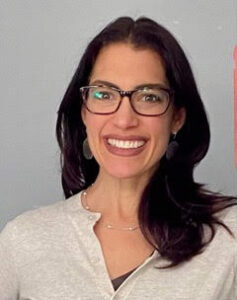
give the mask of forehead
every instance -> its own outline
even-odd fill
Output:
[[[102,80],[111,82],[123,88],[132,88],[135,86],[146,83],[163,84],[168,85],[162,60],[160,56],[156,52],[149,49],[138,49],[127,43],[116,43],[103,47],[96,60],[91,73],[90,82],[98,80]]]

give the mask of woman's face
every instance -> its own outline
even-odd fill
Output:
[[[165,153],[167,148],[171,133],[177,132],[184,123],[185,115],[184,109],[177,110],[171,105],[165,114],[157,117],[142,116],[133,111],[129,101],[128,97],[124,97],[118,111],[109,115],[98,115],[90,113],[83,105],[82,112],[83,121],[86,127],[88,141],[93,154],[100,167],[100,171],[105,172],[111,176],[118,178],[130,178],[144,176],[150,176],[158,165],[160,160]],[[102,49],[99,54],[93,68],[89,84],[94,85],[104,82],[108,82],[122,90],[127,91],[133,90],[136,86],[151,84],[160,84],[164,86],[169,87],[161,59],[156,53],[148,49],[135,49],[130,44],[124,43],[114,43]],[[132,148],[124,149],[123,141],[129,141],[129,144]],[[139,146],[137,145],[141,144],[140,148],[133,148]]]

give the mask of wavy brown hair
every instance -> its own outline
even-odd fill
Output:
[[[87,160],[83,157],[82,145],[86,136],[85,127],[81,118],[82,98],[80,94],[80,87],[88,85],[92,69],[100,50],[110,44],[120,42],[128,43],[138,49],[150,49],[159,54],[162,59],[169,84],[174,92],[174,103],[176,107],[184,107],[186,111],[186,120],[176,139],[179,145],[178,149],[168,160],[166,155],[161,159],[160,163],[143,192],[139,207],[139,220],[142,232],[147,240],[154,245],[161,255],[170,261],[169,267],[179,264],[202,252],[207,244],[213,239],[218,225],[223,226],[231,233],[227,226],[217,218],[216,213],[236,203],[236,198],[224,196],[205,190],[204,185],[195,182],[193,176],[194,167],[204,158],[208,149],[210,140],[210,130],[205,110],[196,85],[190,65],[180,45],[168,30],[150,19],[143,17],[135,21],[128,17],[121,17],[108,25],[88,44],[59,108],[56,130],[57,138],[61,151],[62,185],[66,198],[90,186],[95,180],[98,174],[99,167],[95,159]],[[208,240],[204,239],[205,226],[209,226],[211,234]]]

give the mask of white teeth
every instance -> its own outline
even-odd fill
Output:
[[[128,149],[132,148],[136,148],[140,147],[146,143],[143,141],[138,141],[140,140],[134,141],[129,141],[131,140],[123,141],[124,140],[110,139],[109,137],[108,142],[109,144],[119,148]]]

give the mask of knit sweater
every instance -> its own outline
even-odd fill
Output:
[[[156,266],[160,266],[167,261],[156,251],[128,276],[115,292],[108,274],[100,244],[93,230],[94,223],[100,218],[100,213],[90,212],[84,209],[81,204],[81,192],[67,200],[62,201],[24,213],[8,223],[0,235],[0,300],[72,300],[123,299],[136,300],[140,299],[179,300],[237,300],[237,206],[232,207],[223,211],[221,218],[236,236],[234,239],[223,227],[218,227],[215,237],[201,254],[194,256],[191,260],[169,269],[157,269]]]

